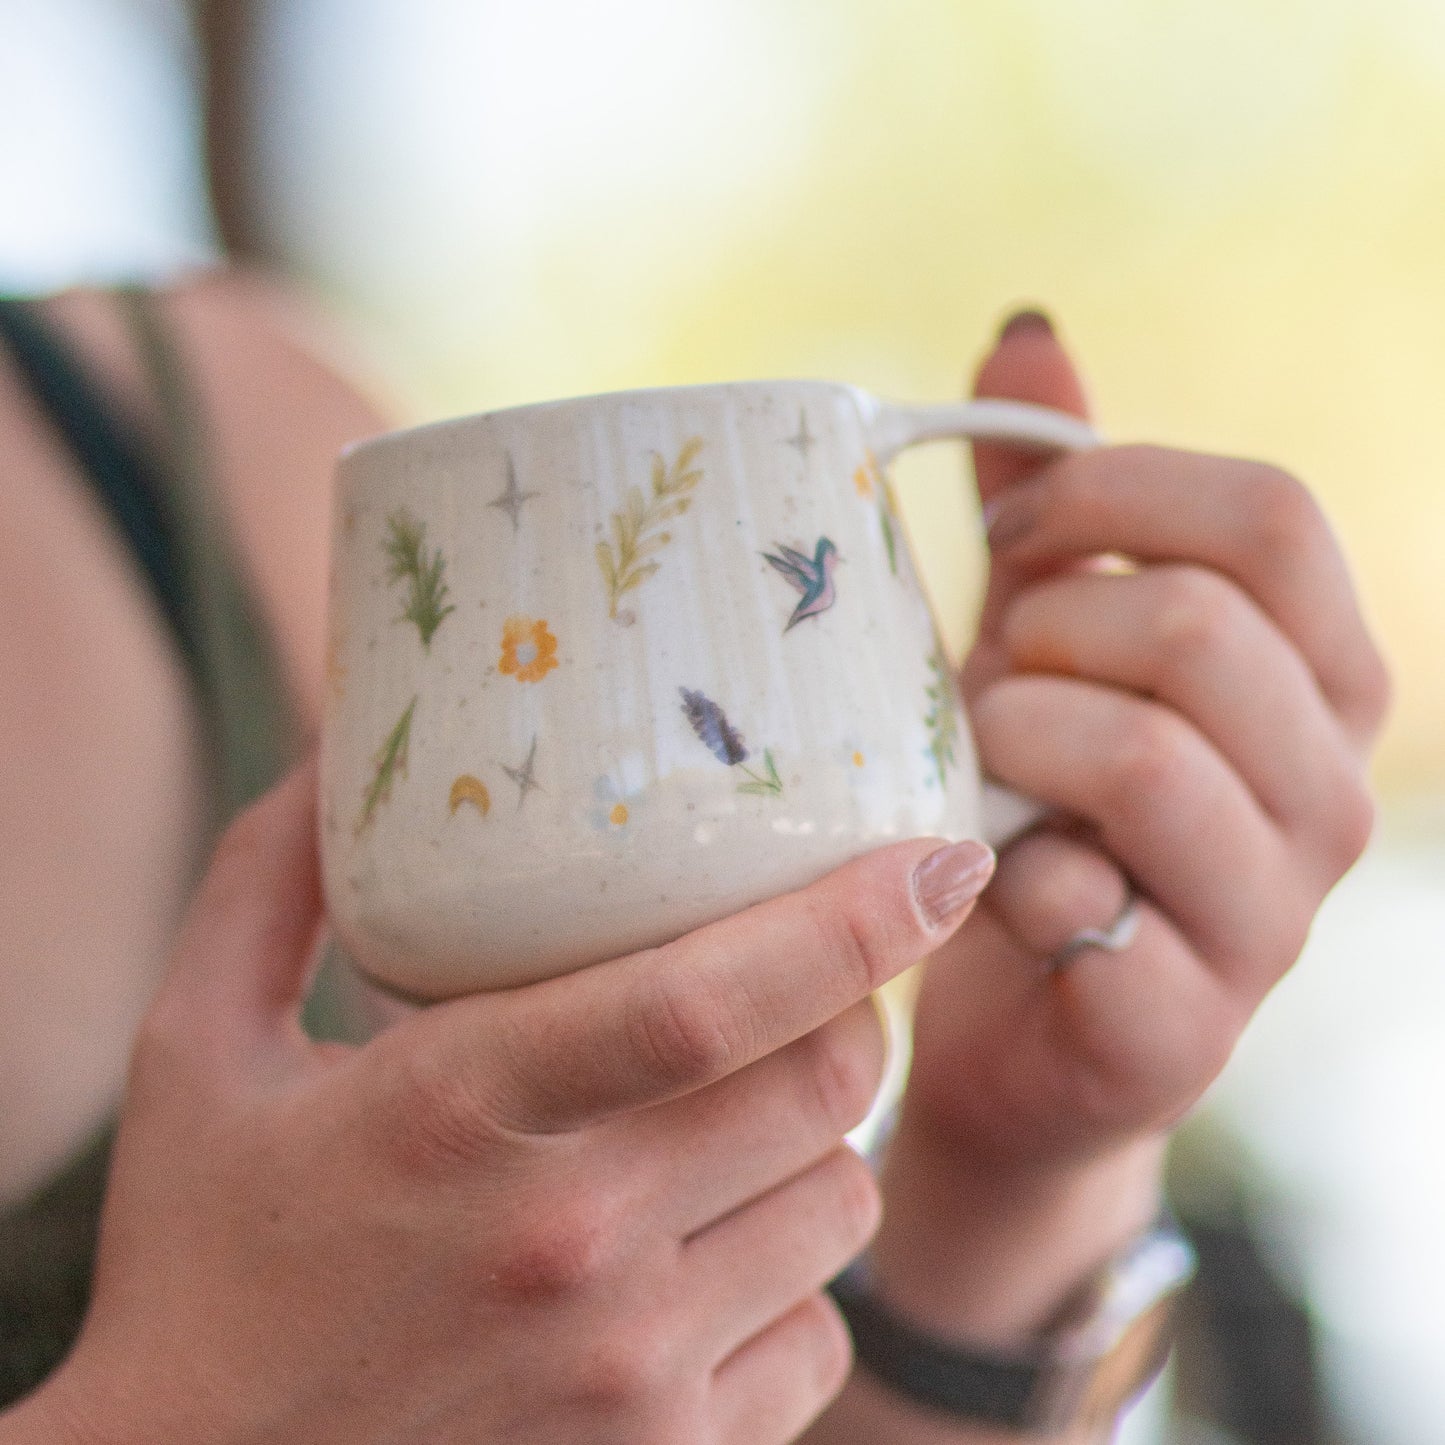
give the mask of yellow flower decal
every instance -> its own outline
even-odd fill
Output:
[[[588,821],[593,828],[604,834],[616,834],[626,829],[633,818],[642,797],[641,788],[629,790],[620,768],[595,780],[593,791],[593,805],[588,814]]]
[[[864,461],[856,469],[853,476],[854,485],[861,498],[872,499],[880,478],[880,471],[876,458],[871,450],[866,450]]]
[[[551,633],[545,620],[518,615],[507,618],[503,627],[501,659],[498,664],[499,672],[517,677],[518,682],[537,682],[558,665],[556,658],[557,638]]]

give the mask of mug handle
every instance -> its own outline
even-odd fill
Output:
[[[1092,449],[1103,441],[1092,425],[1070,414],[1036,404],[998,399],[982,399],[930,405],[903,405],[868,396],[863,407],[878,467],[886,466],[904,448],[927,441],[950,438],[998,441],[1044,453]],[[1004,846],[1046,816],[1050,808],[986,779],[981,784],[981,829],[985,841],[995,848]]]
[[[868,397],[865,404],[866,421],[878,464],[885,467],[902,449],[928,441],[951,438],[998,441],[1041,452],[1088,450],[1103,444],[1101,437],[1089,423],[1071,414],[1036,404],[1001,399],[983,399],[928,405],[905,405]]]

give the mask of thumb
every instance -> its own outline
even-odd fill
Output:
[[[317,766],[313,753],[225,831],[189,913],[162,992],[166,1002],[185,1011],[197,1031],[214,1037],[225,1047],[252,1042],[294,1017],[306,990],[322,908],[316,833]]]
[[[991,352],[986,356],[974,380],[974,396],[1022,401],[1051,406],[1086,419],[1090,410],[1082,382],[1047,316],[1039,310],[1019,310],[1006,321]],[[997,442],[979,443],[973,449],[976,475],[980,496],[985,505],[1003,490],[1043,464],[1038,452],[1017,449]]]

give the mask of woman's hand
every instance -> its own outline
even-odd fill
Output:
[[[869,1239],[879,1216],[874,1182],[841,1138],[867,1111],[881,1074],[883,1041],[869,992],[948,938],[988,876],[992,856],[977,844],[903,843],[858,860],[813,886],[651,951],[541,984],[429,1007],[357,1050],[306,1041],[296,1018],[320,917],[313,823],[314,768],[304,767],[237,824],[223,843],[137,1047],[104,1222],[93,1310],[72,1359],[0,1428],[0,1439],[90,1442],[477,1442],[774,1443],[793,1438],[842,1384],[850,1358],[845,1328],[820,1287]]]
[[[1028,1340],[1157,1209],[1163,1138],[1223,1066],[1253,1010],[1299,954],[1320,901],[1363,849],[1372,821],[1366,762],[1387,706],[1387,673],[1363,626],[1343,560],[1318,507],[1300,483],[1269,466],[1148,447],[1110,447],[1048,461],[981,444],[977,461],[993,562],[979,640],[964,670],[965,691],[983,765],[998,780],[1056,808],[1059,816],[1006,849],[976,917],[928,963],[918,1000],[912,1077],[884,1176],[885,1224],[873,1250],[876,1286],[902,1315],[940,1334],[1003,1347]],[[1046,320],[1028,312],[1009,326],[979,375],[979,392],[1085,411],[1081,385]],[[830,1412],[817,1440],[979,1441],[994,1435],[895,1416],[887,1397],[865,1381]],[[1056,969],[1048,963],[1079,930],[1109,925],[1133,889],[1141,900],[1140,928],[1124,952],[1082,951]]]
[[[931,967],[918,1022],[914,1100],[936,1128],[975,1152],[1001,1161],[1073,1161],[1169,1126],[1216,1075],[1253,1010],[1299,954],[1321,900],[1364,848],[1373,818],[1366,763],[1387,706],[1387,673],[1363,626],[1344,561],[1317,504],[1296,480],[1270,466],[1149,447],[1113,447],[1064,457],[1034,470],[992,447],[978,457],[994,561],[983,630],[964,677],[983,767],[1003,782],[1055,807],[1067,822],[1039,829],[1008,850],[977,919]],[[1079,382],[1047,324],[1031,319],[1005,336],[981,373],[980,389],[1082,409]],[[1052,973],[1043,966],[1074,933],[1117,916],[1129,879],[1144,901],[1139,935],[1121,956],[1090,950]],[[1100,565],[1107,553],[1128,567]]]

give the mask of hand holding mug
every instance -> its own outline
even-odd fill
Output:
[[[309,1043],[296,1022],[320,918],[312,765],[304,767],[231,828],[196,902],[166,982],[141,1031],[104,1220],[93,1307],[77,1351],[44,1388],[0,1426],[6,1440],[44,1439],[54,1445],[165,1440],[354,1445],[423,1437],[430,1442],[695,1441],[760,1445],[792,1439],[841,1384],[850,1360],[846,1332],[820,1287],[865,1243],[877,1222],[877,1192],[865,1165],[840,1141],[867,1111],[882,1070],[883,1037],[867,994],[950,936],[989,876],[991,855],[975,843],[903,842],[854,861],[812,886],[643,954],[532,985],[422,1009],[359,1049]]]
[[[1255,1007],[1298,955],[1320,901],[1365,846],[1372,814],[1366,766],[1389,696],[1385,670],[1362,621],[1342,556],[1317,505],[1298,481],[1265,465],[1148,447],[1100,448],[1043,461],[991,445],[978,448],[978,478],[990,522],[992,571],[980,636],[963,675],[982,762],[992,775],[1056,808],[1053,820],[1006,848],[985,901],[970,924],[928,963],[918,1002],[911,1080],[885,1183],[889,1212],[874,1255],[894,1302],[920,1324],[1002,1344],[1026,1338],[1156,1210],[1162,1138],[1222,1067]],[[981,392],[1083,411],[1082,386],[1050,329],[1034,320],[1009,330],[979,376]],[[1107,926],[1132,891],[1139,899],[1139,931],[1122,953],[1085,949],[1060,962],[1060,950],[1082,930]]]

